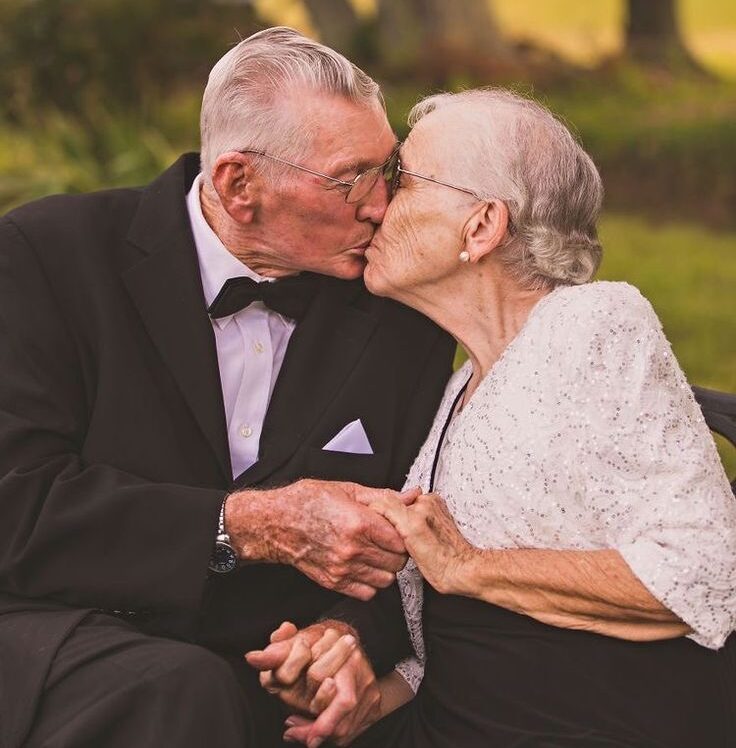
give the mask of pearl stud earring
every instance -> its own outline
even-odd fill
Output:
[[[459,253],[459,258],[460,262],[466,263],[468,262],[470,258],[470,253],[466,250],[464,250]]]

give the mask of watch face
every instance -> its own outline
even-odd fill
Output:
[[[210,560],[209,567],[213,572],[220,573],[227,573],[233,571],[237,565],[237,556],[233,548],[225,542],[217,541],[212,556]]]

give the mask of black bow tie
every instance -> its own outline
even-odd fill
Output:
[[[271,282],[266,281],[258,282],[246,277],[231,278],[226,281],[215,299],[208,309],[209,316],[214,319],[228,316],[236,313],[256,301],[262,301],[267,307],[280,314],[298,320],[303,317],[316,290],[319,278],[310,272],[298,275]]]

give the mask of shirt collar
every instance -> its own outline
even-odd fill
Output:
[[[206,305],[210,306],[227,280],[233,277],[248,277],[258,282],[272,280],[259,275],[238,259],[228,250],[206,220],[203,214],[200,198],[200,191],[202,183],[202,175],[200,172],[194,180],[186,199],[190,222],[192,228]],[[233,315],[216,320],[218,326],[224,328],[232,318]]]

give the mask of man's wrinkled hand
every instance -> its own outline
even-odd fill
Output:
[[[369,600],[378,589],[388,587],[394,580],[396,572],[404,566],[407,558],[403,541],[390,522],[368,506],[382,497],[400,497],[399,493],[386,489],[372,489],[353,483],[304,479],[283,488],[264,491],[248,491],[232,494],[226,505],[226,527],[236,550],[244,561],[268,561],[292,565],[321,586],[363,600]]]

